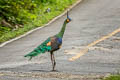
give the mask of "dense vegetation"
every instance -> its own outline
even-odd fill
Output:
[[[41,26],[49,21],[49,20],[58,15],[62,12],[63,12],[65,8],[66,8],[70,5],[76,1],[77,0],[0,0],[0,43],[4,42],[5,41],[20,35],[36,27]]]

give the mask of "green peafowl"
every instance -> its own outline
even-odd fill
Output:
[[[50,52],[52,65],[52,71],[55,71],[55,68],[56,64],[55,59],[53,52],[60,49],[60,48],[62,44],[62,39],[65,31],[66,25],[66,24],[70,22],[71,20],[68,15],[68,10],[67,13],[67,19],[65,19],[64,23],[59,33],[51,37],[50,37],[46,40],[40,45],[31,52],[23,57],[29,57],[29,60],[33,59],[31,58],[37,56],[39,54],[45,53],[46,52]]]

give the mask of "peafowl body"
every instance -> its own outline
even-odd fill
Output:
[[[38,55],[46,52],[50,52],[51,56],[51,58],[53,69],[52,68],[53,72],[56,64],[53,52],[59,49],[60,49],[60,48],[62,44],[62,39],[65,31],[66,25],[66,24],[70,22],[71,20],[68,15],[68,11],[67,14],[67,20],[66,18],[61,29],[59,33],[51,37],[50,37],[41,44],[31,52],[24,56],[25,57],[30,57],[29,61],[30,59],[31,61],[32,57],[34,57]]]

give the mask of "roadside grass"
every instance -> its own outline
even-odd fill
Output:
[[[115,74],[117,75],[111,75],[101,80],[120,80],[120,74]]]
[[[56,4],[45,4],[39,6],[36,10],[37,19],[36,17],[32,22],[28,22],[26,25],[25,23],[23,27],[16,30],[10,30],[3,32],[0,33],[0,44],[11,39],[21,35],[29,31],[30,30],[34,29],[34,28],[43,26],[44,25],[50,21],[50,20],[59,15],[63,12],[65,12],[63,11],[78,0],[63,0],[62,3],[59,4],[58,2],[56,6]],[[46,9],[48,9],[49,8],[52,10],[50,12],[46,13],[44,13]],[[43,6],[44,5],[44,8]]]

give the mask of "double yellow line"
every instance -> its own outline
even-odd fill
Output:
[[[109,35],[104,36],[97,40],[93,42],[86,46],[86,48],[80,51],[81,52],[71,58],[68,60],[73,61],[79,58],[83,55],[88,52],[89,48],[104,40],[105,40],[111,37],[117,33],[120,32],[120,28],[116,30],[115,30],[111,33],[107,34]]]

